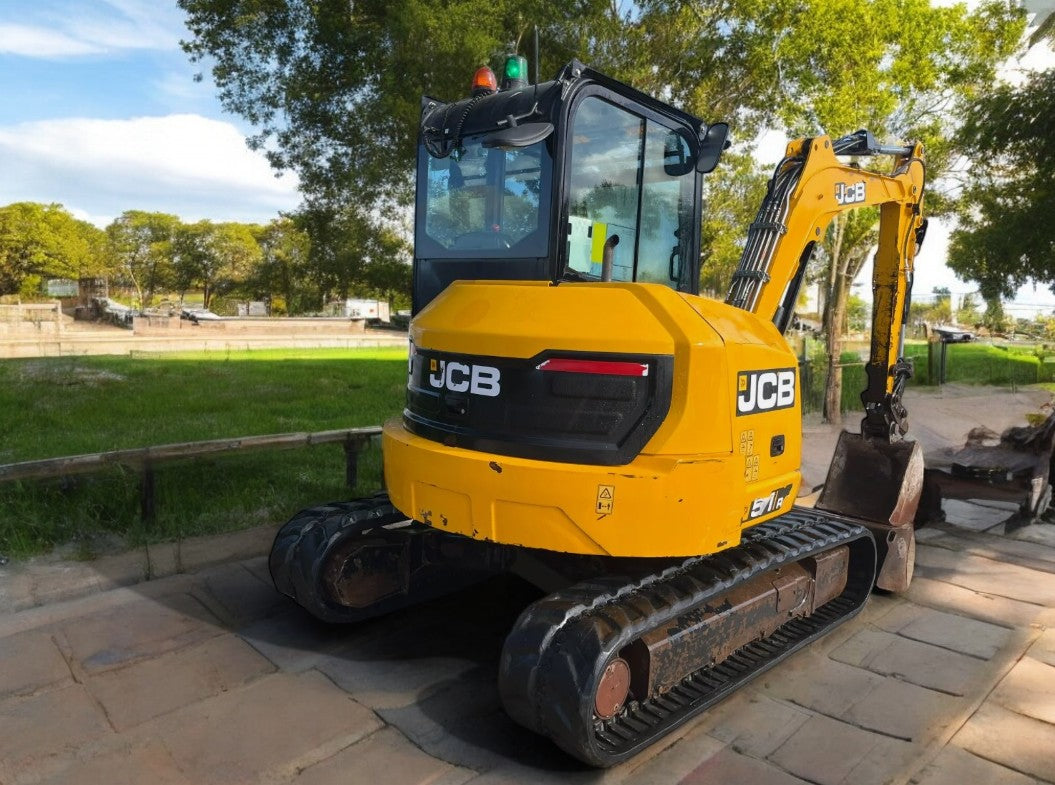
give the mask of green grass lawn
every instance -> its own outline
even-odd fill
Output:
[[[406,350],[270,350],[246,352],[12,360],[0,361],[0,463],[216,438],[377,425],[402,409],[406,372]],[[290,450],[230,455],[163,465],[156,470],[157,520],[147,528],[139,519],[138,477],[122,468],[62,480],[0,484],[0,555],[21,557],[73,542],[89,554],[98,542],[119,539],[131,544],[224,531],[283,520],[302,507],[377,490],[381,481],[379,449],[372,447],[361,456],[358,489],[344,487],[344,451],[336,444]]]
[[[981,342],[949,344],[946,348],[946,382],[964,383],[1007,387],[1055,381],[1055,352],[1042,345],[1027,344],[997,345]],[[843,385],[841,406],[844,412],[856,412],[861,409],[860,394],[867,384],[864,366],[869,351],[867,345],[858,345],[842,353]],[[908,342],[905,347],[905,356],[913,362],[914,374],[909,383],[910,387],[937,385],[941,344],[930,346],[925,342]],[[811,359],[809,370],[803,375],[803,400],[806,411],[821,411],[827,362],[821,342],[811,342],[809,352]]]

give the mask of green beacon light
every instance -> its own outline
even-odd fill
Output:
[[[503,71],[502,90],[519,89],[528,86],[527,69],[527,59],[523,56],[514,54],[507,57]]]

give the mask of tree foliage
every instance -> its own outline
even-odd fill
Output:
[[[992,81],[997,63],[1013,53],[1024,27],[1024,17],[1017,5],[991,0],[969,13],[963,5],[933,7],[928,0],[815,0],[806,15],[780,39],[776,52],[786,86],[777,107],[787,128],[805,133],[820,127],[835,135],[864,126],[880,138],[921,140],[926,148],[929,187],[926,210],[930,215],[948,210],[948,204],[935,187],[950,163],[955,147],[948,133],[954,109],[981,93]],[[841,324],[846,312],[849,288],[878,237],[877,221],[845,214],[836,218],[825,240],[827,265],[824,290],[826,334],[830,359],[825,396],[825,419],[840,423],[841,369],[838,364],[841,347]],[[847,229],[852,221],[862,233],[844,248]]]
[[[701,231],[701,291],[720,299],[724,298],[729,288],[732,276],[741,255],[748,227],[753,219],[766,191],[768,175],[758,167],[750,155],[725,153],[721,164],[705,181],[706,192]]]
[[[130,210],[115,219],[106,229],[113,261],[119,268],[119,278],[123,278],[135,288],[140,307],[146,308],[151,306],[155,293],[170,286],[173,279],[171,245],[180,222],[178,216],[162,213]]]
[[[226,300],[262,300],[272,303],[272,313],[318,313],[331,301],[351,296],[380,297],[401,308],[409,302],[410,274],[406,244],[397,231],[369,232],[362,217],[303,211],[279,217],[264,226],[203,220],[187,224],[174,215],[129,209],[103,230],[73,218],[61,205],[18,203],[0,208],[0,294],[42,295],[44,279],[102,275],[110,278],[116,291],[125,290],[135,308],[151,308],[160,296],[174,295],[182,301],[189,293],[201,294],[207,307],[218,295]]]
[[[0,208],[0,294],[14,294],[31,295],[39,293],[43,281],[48,278],[77,278],[98,273],[105,266],[104,237],[100,230],[86,222],[76,219],[60,205],[19,202]]]
[[[971,166],[962,204],[959,228],[953,232],[948,263],[962,278],[978,281],[984,298],[1012,297],[1019,286],[1031,281],[1055,286],[1055,162],[1055,69],[1032,75],[1020,88],[1001,83],[971,103],[959,139],[970,156]]]
[[[209,64],[224,107],[248,120],[256,130],[249,143],[265,151],[276,169],[297,171],[308,199],[373,205],[384,200],[404,201],[410,194],[410,179],[422,94],[449,98],[466,94],[474,69],[482,64],[497,65],[497,57],[514,45],[526,46],[528,33],[536,23],[547,32],[541,70],[548,74],[574,53],[568,44],[577,44],[591,21],[613,14],[610,2],[583,0],[570,4],[553,0],[403,0],[399,3],[359,0],[179,0],[192,37],[183,46],[193,59]]]

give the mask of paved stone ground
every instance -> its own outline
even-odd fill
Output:
[[[413,784],[590,783],[666,783],[742,785],[913,783],[917,785],[1019,785],[1055,782],[1055,526],[1043,523],[1003,535],[1000,522],[1008,510],[967,506],[948,510],[950,523],[920,529],[915,582],[904,596],[873,596],[862,614],[780,665],[646,753],[607,772],[589,770],[504,717],[495,686],[498,653],[505,633],[536,591],[515,579],[496,579],[473,591],[350,628],[317,624],[272,589],[264,559],[231,551],[223,563],[122,587],[105,575],[78,599],[37,598],[38,605],[0,614],[0,785],[123,783]],[[957,510],[972,515],[972,527],[956,525]],[[811,454],[824,439],[807,429]]]

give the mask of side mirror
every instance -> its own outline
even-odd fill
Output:
[[[484,137],[481,143],[483,147],[488,148],[513,149],[527,147],[545,139],[553,133],[554,127],[552,123],[529,123],[521,125],[512,125],[501,130],[491,133]]]
[[[728,138],[729,127],[727,123],[716,123],[709,126],[700,139],[700,151],[696,163],[696,170],[704,174],[711,172],[717,165],[722,152],[731,144]]]

